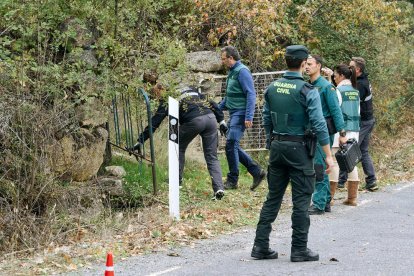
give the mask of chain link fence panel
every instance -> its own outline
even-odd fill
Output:
[[[266,138],[265,131],[262,124],[262,112],[264,101],[264,92],[271,82],[281,77],[281,75],[286,71],[277,71],[273,72],[253,73],[254,86],[257,94],[255,110],[253,122],[253,127],[246,130],[242,139],[240,142],[240,146],[246,151],[256,151],[265,150],[266,142]],[[207,91],[203,91],[203,85],[201,89],[202,91],[207,93],[210,98],[212,97],[214,101],[219,102],[225,97],[226,89],[226,80],[227,76],[215,76],[211,79],[207,80],[201,80],[200,84],[206,81],[210,81]],[[219,143],[218,148],[219,152],[224,152],[226,140],[224,136],[219,136]],[[229,117],[228,111],[224,111],[225,120],[228,121]]]

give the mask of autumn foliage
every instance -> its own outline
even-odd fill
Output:
[[[14,251],[37,248],[55,242],[58,238],[67,242],[74,229],[82,229],[82,225],[94,225],[99,223],[84,218],[68,216],[58,211],[67,207],[62,202],[67,189],[64,183],[57,183],[50,175],[45,159],[43,142],[63,131],[70,133],[77,129],[73,107],[96,98],[108,100],[126,86],[132,91],[142,86],[143,72],[155,72],[172,83],[189,73],[184,59],[187,52],[202,50],[218,51],[220,47],[230,44],[238,48],[244,61],[254,72],[284,69],[283,53],[286,46],[292,44],[304,44],[314,53],[322,54],[328,67],[347,61],[354,55],[366,58],[374,91],[374,100],[377,123],[376,135],[380,132],[385,139],[389,134],[397,135],[414,124],[412,109],[414,97],[413,78],[413,40],[414,18],[413,5],[406,1],[362,0],[333,0],[327,1],[305,0],[112,0],[29,1],[1,0],[0,5],[0,245],[0,251]],[[86,51],[92,55],[81,58]]]

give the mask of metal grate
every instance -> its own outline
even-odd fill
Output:
[[[262,125],[262,109],[264,101],[264,92],[271,82],[281,77],[281,75],[286,71],[277,71],[275,72],[253,73],[254,86],[257,94],[255,111],[252,128],[246,129],[244,136],[240,142],[242,148],[247,151],[254,151],[265,150],[266,140],[265,130]],[[214,97],[215,102],[220,102],[225,95],[226,85],[226,76],[214,76],[212,80],[214,83],[208,93],[210,97]],[[225,146],[225,137],[220,136],[218,150],[223,153]],[[228,120],[228,112],[225,110],[225,119]]]
[[[117,87],[119,93],[112,98],[111,117],[107,124],[108,136],[108,145],[116,148],[119,150],[126,151],[135,156],[139,162],[139,174],[143,174],[146,173],[146,165],[141,161],[145,161],[151,165],[151,175],[153,183],[153,193],[156,194],[158,189],[156,180],[154,144],[151,130],[149,134],[149,143],[143,143],[143,146],[140,151],[130,151],[126,148],[132,148],[137,141],[139,133],[142,133],[147,125],[151,125],[151,118],[152,116],[150,102],[147,93],[142,89],[137,89],[137,91],[129,92],[127,86],[121,85]],[[108,150],[112,150],[110,146]]]

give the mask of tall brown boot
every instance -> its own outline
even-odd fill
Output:
[[[357,206],[357,197],[359,181],[348,181],[348,199],[343,202],[343,204],[353,206]]]
[[[338,182],[334,181],[330,181],[330,189],[331,199],[330,204],[331,206],[334,205],[334,197]]]

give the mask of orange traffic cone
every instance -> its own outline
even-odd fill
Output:
[[[110,251],[107,255],[106,266],[106,268],[104,276],[114,276],[114,272],[113,259],[113,255]]]

